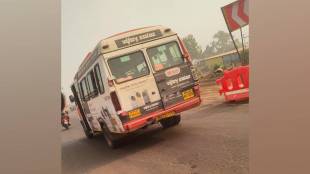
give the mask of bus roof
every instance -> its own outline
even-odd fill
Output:
[[[118,50],[122,49],[154,40],[174,35],[176,35],[175,31],[174,33],[170,28],[163,26],[160,25],[156,26],[152,26],[139,28],[116,34],[101,40],[99,42],[93,51],[88,53],[80,65],[77,73],[75,77],[76,78],[77,78],[83,74],[92,63],[97,59],[98,55]]]

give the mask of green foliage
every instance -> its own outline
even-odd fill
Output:
[[[235,50],[235,48],[232,40],[229,33],[219,30],[221,31],[219,31],[213,35],[213,40],[206,47],[204,51],[203,52],[201,48],[192,34],[187,35],[187,36],[182,39],[187,49],[193,60],[197,60],[203,58],[209,57],[223,53],[230,51]],[[242,50],[240,53],[243,64],[248,64],[249,62],[249,54],[248,49],[244,54],[244,56]],[[235,42],[238,48],[242,47],[241,41],[238,40],[240,39],[235,39]],[[218,67],[223,67],[223,65],[218,65]]]
[[[215,64],[213,67],[213,71],[215,71],[222,66],[218,65],[220,64]]]
[[[248,65],[249,63],[249,49],[246,49],[244,53],[243,52],[242,50],[241,53],[240,53],[243,58],[244,64],[244,65]]]
[[[230,51],[234,49],[235,49],[233,42],[229,34],[223,31],[218,31],[218,32],[214,34],[212,42],[206,46],[206,48],[203,53],[203,57],[208,57],[226,52]],[[241,44],[239,40],[237,39],[235,39],[235,40],[237,47],[241,47]]]
[[[187,36],[182,39],[185,45],[185,46],[187,49],[193,60],[195,59],[199,59],[202,58],[202,50],[200,46],[198,44],[196,40],[192,34],[191,34]]]
[[[213,66],[213,71],[215,71],[219,68],[224,68],[224,65],[222,63],[218,63]]]

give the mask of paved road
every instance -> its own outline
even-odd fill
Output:
[[[225,102],[223,101],[225,100],[223,95],[219,95],[219,86],[215,84],[210,84],[206,85],[205,81],[204,83],[201,83],[201,91],[202,105],[213,105],[221,103]]]
[[[85,138],[76,116],[72,115],[72,127],[68,130],[61,131],[62,145],[62,170],[63,174],[131,174],[244,174],[249,173],[248,160],[248,130],[249,126],[248,107],[248,103],[224,103],[215,105],[207,104],[186,112],[182,116],[182,121],[180,125],[163,131],[159,125],[155,125],[146,130],[142,131],[137,135],[129,139],[128,143],[118,149],[112,150],[107,147],[103,137],[98,137],[90,140]]]

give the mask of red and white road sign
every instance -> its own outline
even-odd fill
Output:
[[[228,27],[231,32],[235,30],[240,29],[240,27],[242,27],[248,24],[249,22],[249,0],[238,0],[221,8]]]

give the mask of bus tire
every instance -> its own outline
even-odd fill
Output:
[[[107,124],[105,124],[101,122],[101,127],[103,131],[103,135],[106,141],[109,148],[114,149],[118,148],[122,143],[122,140],[124,136],[123,134],[119,134],[110,132],[110,131],[106,125]]]
[[[179,124],[181,120],[181,116],[179,115],[175,115],[175,116],[164,119],[160,121],[160,123],[164,129],[167,128],[174,126]]]
[[[81,124],[83,128],[83,130],[85,134],[85,135],[88,139],[92,139],[94,135],[92,135],[94,134],[90,132],[92,131],[87,130],[87,129],[83,121],[80,121]]]
[[[118,135],[114,133],[112,133],[106,128],[105,127],[103,134],[109,148],[114,149],[115,149],[121,146],[122,142],[122,136]]]

